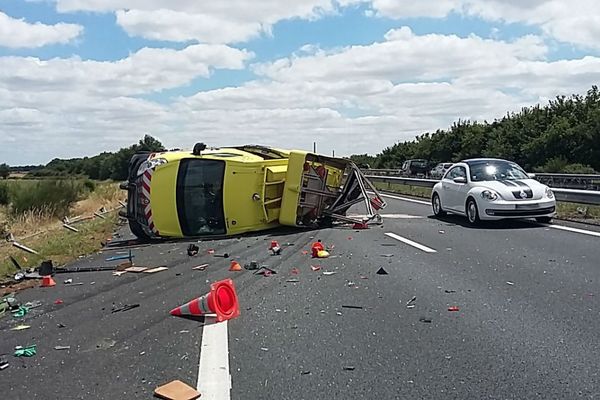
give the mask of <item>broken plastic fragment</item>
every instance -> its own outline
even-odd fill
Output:
[[[424,317],[420,317],[419,320],[420,322],[427,323],[431,323],[432,321],[431,319]]]
[[[457,306],[450,306],[449,308],[448,306],[448,311],[452,312],[456,312],[459,311],[459,307]]]
[[[31,357],[37,354],[37,348],[35,344],[24,347],[20,346],[16,346],[14,356],[17,357],[23,357],[21,356],[27,357]]]
[[[324,270],[323,275],[329,276],[332,275],[336,273],[336,271],[325,271]]]
[[[312,271],[316,271],[314,272],[321,270],[321,266],[311,266]]]
[[[382,267],[380,267],[378,271],[377,270],[376,274],[381,275],[388,275],[388,272]]]

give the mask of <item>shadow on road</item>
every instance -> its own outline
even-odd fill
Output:
[[[535,229],[544,228],[546,225],[538,223],[532,219],[510,219],[495,221],[482,221],[476,226],[471,225],[465,217],[453,214],[449,214],[440,218],[430,214],[427,218],[437,220],[452,225],[456,225],[467,228],[472,229],[504,230],[527,229]]]

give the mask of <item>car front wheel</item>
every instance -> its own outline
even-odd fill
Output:
[[[471,225],[478,225],[480,221],[478,209],[477,205],[474,199],[470,198],[469,198],[466,204],[466,213],[468,220]]]
[[[432,206],[433,212],[436,217],[440,217],[446,215],[446,212],[443,210],[441,202],[439,195],[436,192],[432,197]]]

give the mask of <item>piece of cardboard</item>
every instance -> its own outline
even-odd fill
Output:
[[[146,271],[149,268],[147,267],[137,266],[133,266],[125,269],[125,271],[134,273],[138,273]]]
[[[145,271],[142,272],[147,273],[154,273],[163,271],[168,270],[168,267],[162,266],[154,268],[150,269],[146,269]]]
[[[155,389],[154,393],[157,397],[168,400],[193,400],[199,398],[201,395],[197,390],[179,380],[175,380],[170,382]]]

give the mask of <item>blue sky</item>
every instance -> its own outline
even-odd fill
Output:
[[[459,118],[490,120],[526,105],[544,102],[557,95],[583,92],[598,82],[598,44],[594,10],[577,6],[586,0],[561,1],[427,0],[416,3],[405,0],[298,0],[285,3],[267,0],[258,8],[250,1],[232,0],[228,8],[215,3],[157,0],[0,0],[0,113],[0,136],[4,138],[0,161],[12,164],[44,163],[53,158],[92,155],[132,143],[148,132],[172,147],[190,147],[199,139],[218,145],[252,142],[308,148],[316,139],[322,152],[336,150],[336,154],[375,153],[390,145],[429,130],[446,127]],[[37,145],[33,151],[19,151],[25,142]]]

